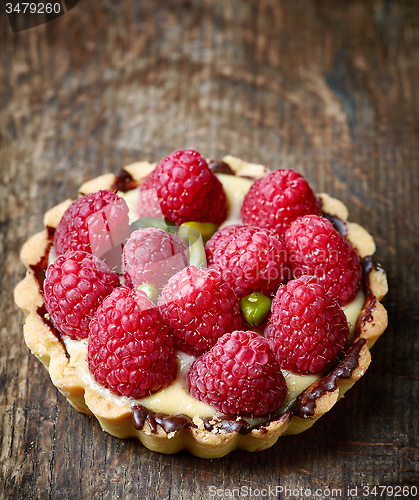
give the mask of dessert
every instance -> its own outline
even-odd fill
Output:
[[[77,202],[68,199],[45,214],[45,229],[25,242],[20,255],[28,273],[15,290],[15,302],[26,314],[24,333],[27,345],[48,370],[53,383],[77,410],[96,417],[103,429],[117,438],[136,438],[151,450],[172,454],[185,448],[199,457],[218,458],[236,449],[256,451],[271,447],[281,435],[301,433],[328,411],[365,372],[371,360],[370,348],[387,327],[387,313],[381,302],[387,291],[386,272],[372,259],[376,247],[371,236],[359,225],[349,221],[347,209],[341,202],[323,193],[316,196],[303,178],[292,171],[269,174],[263,167],[229,156],[207,163],[197,152],[176,152],[155,165],[143,161],[125,167],[119,175],[105,174],[81,186]],[[145,263],[142,234],[151,236],[145,245],[150,257]],[[286,194],[281,198],[268,183],[278,185]],[[317,233],[315,249],[309,231]],[[294,194],[284,186],[297,186]],[[197,226],[202,232],[202,240],[196,233]],[[66,237],[74,231],[82,236]]]

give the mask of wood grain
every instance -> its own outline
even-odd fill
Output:
[[[193,0],[149,2],[130,0],[122,2],[81,2],[71,12],[45,25],[13,35],[5,15],[0,13],[1,40],[0,115],[0,269],[1,290],[0,411],[0,497],[18,499],[211,498],[209,487],[226,488],[338,488],[342,491],[358,485],[418,485],[418,412],[419,176],[418,159],[419,3],[409,1]],[[288,166],[298,169],[318,192],[325,191],[343,200],[349,206],[351,219],[363,225],[376,237],[378,258],[388,271],[390,290],[386,303],[391,325],[373,349],[373,361],[368,373],[334,410],[303,435],[281,438],[275,448],[254,455],[238,451],[222,459],[207,461],[182,453],[170,457],[149,452],[136,442],[116,440],[102,432],[95,421],[73,410],[51,384],[47,373],[25,346],[21,330],[23,317],[13,302],[13,289],[25,273],[18,256],[24,240],[41,228],[44,211],[75,193],[80,183],[103,172],[117,172],[124,164],[141,159],[155,161],[179,147],[194,147],[211,159],[231,154],[275,168]]]

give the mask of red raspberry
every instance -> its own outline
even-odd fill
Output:
[[[187,265],[188,257],[188,246],[181,238],[174,234],[170,234],[161,229],[151,228],[145,228],[133,232],[124,247],[123,256],[125,270],[131,279],[133,285],[136,286],[146,283],[153,284],[157,289],[161,290],[171,276],[175,274]]]
[[[345,314],[332,295],[325,291],[324,287],[318,283],[315,277],[304,276],[300,278],[292,280],[279,288],[272,303],[270,321],[265,330],[264,335],[270,342],[271,347],[281,368],[300,374],[307,374],[320,372],[334,363],[344,348],[349,334],[349,330]]]
[[[286,398],[287,388],[285,380],[268,342],[253,331],[236,331],[222,336],[212,349],[195,360],[187,375],[187,381],[190,393],[193,397],[210,405],[227,415],[263,415],[271,413],[280,408]]]
[[[58,255],[70,250],[80,250],[92,253],[100,258],[117,246],[120,258],[122,250],[121,244],[125,243],[129,233],[128,207],[125,201],[115,194],[106,190],[102,190],[97,192],[84,195],[71,204],[64,214],[56,229],[54,239],[55,250]]]
[[[161,206],[162,213],[165,218],[178,225],[188,221],[211,222],[219,225],[225,220],[227,213],[227,205],[226,196],[221,183],[211,171],[206,161],[196,150],[177,150],[159,162],[154,171],[149,175],[141,186],[140,191],[155,189]],[[151,216],[156,216],[155,210],[149,208],[139,201],[138,210],[140,217]]]
[[[98,309],[91,321],[88,343],[88,366],[96,381],[103,386],[108,388],[114,393],[136,399],[142,398],[170,385],[175,378],[177,373],[176,353],[173,340],[156,307],[141,290],[119,287],[106,298]]]
[[[322,217],[313,215],[300,218],[294,222],[286,233],[285,239],[289,257],[290,266],[294,277],[299,277],[303,275],[313,275],[317,277],[320,283],[336,297],[341,305],[345,305],[352,300],[358,289],[362,273],[362,269],[358,254],[348,241],[342,238],[334,228],[330,221]]]
[[[60,332],[67,335],[73,339],[79,340],[88,336],[89,321],[105,297],[111,293],[114,288],[119,286],[119,279],[116,273],[111,272],[106,264],[92,255],[82,251],[69,251],[57,258],[47,269],[44,284],[44,298],[46,308],[53,322]]]
[[[253,291],[259,291],[265,294],[275,292],[279,285],[288,276],[287,259],[287,254],[283,243],[276,233],[268,229],[239,225],[231,225],[224,228],[214,234],[205,246],[208,265],[219,272],[228,284],[230,284],[240,299]]]
[[[241,224],[231,224],[226,226],[220,230],[216,231],[213,235],[208,241],[205,246],[206,255],[207,259],[207,264],[210,265],[214,264],[214,253],[217,248],[217,253],[223,253],[228,244],[235,235],[240,233],[244,226]]]
[[[320,214],[320,210],[314,193],[303,176],[291,169],[282,169],[270,173],[265,177],[254,182],[244,199],[241,210],[241,216],[244,223],[249,225],[268,228],[276,231],[279,235],[283,236],[286,230],[297,217],[308,214]]]
[[[171,329],[176,344],[179,349],[191,355],[199,355],[210,349],[222,335],[242,327],[242,320],[240,314],[240,306],[238,298],[232,289],[215,270],[201,267],[189,266],[171,278],[163,290],[158,302],[162,316]]]

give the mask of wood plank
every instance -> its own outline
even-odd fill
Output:
[[[418,485],[418,383],[419,183],[418,155],[419,103],[416,89],[419,78],[419,7],[416,2],[308,1],[237,0],[154,2],[118,2],[81,2],[69,13],[45,25],[13,35],[5,15],[0,16],[1,57],[0,96],[0,282],[1,286],[0,413],[0,498],[183,498],[210,498],[211,486],[221,490],[242,488],[339,489],[367,485]],[[47,372],[25,347],[21,327],[23,318],[13,302],[13,288],[25,274],[18,255],[24,240],[41,229],[44,211],[75,193],[80,183],[104,172],[117,172],[124,164],[144,159],[156,161],[174,149],[192,146],[213,159],[230,153],[277,169],[287,165],[302,172],[316,191],[325,191],[347,203],[351,219],[365,226],[376,237],[378,258],[387,269],[391,288],[386,302],[390,319],[389,329],[373,349],[373,362],[366,375],[331,412],[303,435],[284,437],[270,450],[253,454],[238,451],[220,460],[202,460],[183,452],[171,457],[150,452],[134,441],[120,441],[102,432],[96,421],[73,410],[51,384]]]

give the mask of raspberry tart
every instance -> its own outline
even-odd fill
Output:
[[[81,185],[77,200],[66,200],[45,213],[44,230],[30,238],[22,247],[21,258],[28,271],[15,290],[15,302],[25,312],[24,335],[28,347],[46,367],[55,386],[78,411],[95,417],[105,431],[119,438],[136,438],[150,450],[170,454],[185,449],[198,457],[218,458],[236,449],[258,451],[272,447],[281,435],[297,434],[311,427],[363,376],[371,361],[370,349],[387,326],[387,313],[381,302],[387,291],[386,272],[374,261],[375,243],[364,228],[348,220],[348,211],[343,203],[323,193],[316,195],[302,175],[288,168],[272,172],[229,155],[218,161],[208,161],[194,150],[177,150],[155,165],[143,161],[129,165],[117,175],[105,174]]]

